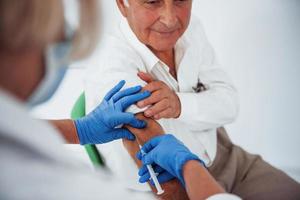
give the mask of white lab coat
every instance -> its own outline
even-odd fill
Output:
[[[166,133],[173,134],[185,144],[189,149],[203,160],[207,166],[210,166],[214,160],[217,148],[217,142],[216,129],[234,121],[237,115],[238,109],[238,103],[237,92],[230,79],[224,71],[219,65],[213,50],[206,37],[202,26],[200,20],[192,16],[191,22],[186,32],[178,41],[175,46],[175,57],[177,72],[177,81],[172,77],[167,66],[154,55],[145,45],[140,42],[132,31],[125,19],[121,21],[120,25],[114,33],[106,37],[101,44],[101,48],[92,58],[87,71],[85,83],[86,107],[88,112],[92,111],[102,100],[106,93],[118,82],[123,79],[127,81],[126,86],[140,85],[144,86],[146,83],[137,76],[138,71],[142,71],[150,73],[156,79],[162,81],[175,91],[176,91],[181,103],[181,116],[177,119],[163,119],[159,120],[160,125],[162,126]],[[150,190],[149,187],[142,187],[134,181],[138,178],[137,171],[137,167],[123,147],[122,142],[118,141],[99,147],[101,152],[104,157],[107,164],[115,175],[123,180],[127,180],[126,187],[134,189],[144,191]],[[207,90],[196,94],[192,88],[196,86],[199,79],[207,88]],[[136,113],[142,111],[133,105],[126,111]]]

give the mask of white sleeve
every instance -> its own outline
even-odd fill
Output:
[[[181,103],[181,113],[178,119],[183,121],[188,124],[193,128],[197,130],[205,130],[213,128],[217,128],[222,126],[226,124],[232,123],[236,118],[238,113],[239,106],[238,105],[238,97],[237,92],[233,86],[226,80],[227,76],[226,73],[216,66],[202,72],[199,76],[201,81],[205,86],[207,90],[202,92],[197,93],[189,92],[183,92],[177,93]]]
[[[201,62],[198,65],[200,69],[197,73],[199,81],[204,84],[207,90],[197,93],[191,90],[191,92],[183,92],[177,93],[181,103],[181,113],[178,119],[183,121],[188,124],[191,128],[195,128],[197,130],[205,130],[213,128],[217,128],[234,121],[237,116],[239,108],[237,91],[229,77],[222,69],[218,63],[214,50],[206,38],[206,37],[200,21],[195,20],[198,25],[195,31],[197,34],[197,38],[192,38],[192,40],[199,41],[199,37],[203,39],[198,44],[202,48],[197,50],[196,56],[201,58]],[[196,49],[192,50],[196,52]]]
[[[115,86],[119,81],[123,80],[127,81],[125,85],[122,89],[138,85],[144,86],[147,84],[137,76],[138,70],[144,71],[142,62],[139,58],[135,56],[134,52],[127,47],[120,45],[114,48],[113,47],[106,49],[105,45],[102,50],[94,54],[92,59],[90,59],[88,68],[86,72],[85,81],[84,86],[85,84],[86,111],[89,112],[96,108],[100,104],[107,92]],[[141,112],[146,109],[140,109],[136,106],[132,105],[125,111],[135,113]]]
[[[231,194],[223,193],[221,194],[217,194],[212,196],[206,199],[209,200],[240,200],[242,199],[237,196]]]

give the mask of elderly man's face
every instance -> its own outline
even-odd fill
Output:
[[[177,41],[182,35],[185,31],[189,23],[191,11],[192,4],[192,0],[129,0],[129,6],[120,5],[120,1],[118,1],[119,7],[121,8],[122,14],[126,17],[131,28],[139,40],[146,45],[156,51],[167,51],[172,49]],[[120,7],[124,6],[123,9]]]

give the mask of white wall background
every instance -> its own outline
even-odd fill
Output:
[[[259,153],[268,161],[287,172],[300,182],[300,88],[300,0],[225,0],[194,0],[193,13],[201,18],[206,30],[208,37],[215,49],[222,64],[233,80],[240,93],[240,115],[236,122],[226,127],[233,141],[253,153]],[[64,118],[68,117],[72,106],[76,99],[83,89],[82,77],[85,63],[79,63],[79,68],[70,69],[63,83],[53,99],[47,103],[35,109],[34,114],[43,118]],[[107,31],[114,25],[119,15],[118,11],[113,0],[102,0],[103,29]]]

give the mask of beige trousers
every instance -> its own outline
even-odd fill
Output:
[[[238,146],[234,145],[230,140],[224,128],[219,128],[217,132],[218,141],[216,158],[209,170],[212,175],[224,188],[227,192],[235,194],[246,200],[296,200],[300,200],[300,184],[295,181],[283,172],[273,167],[262,159],[260,156],[251,154],[247,152]]]

